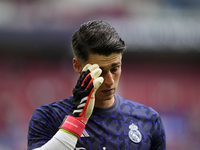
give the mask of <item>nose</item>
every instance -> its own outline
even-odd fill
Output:
[[[114,84],[113,74],[109,71],[110,72],[107,72],[104,76],[104,84],[108,86],[110,86]]]

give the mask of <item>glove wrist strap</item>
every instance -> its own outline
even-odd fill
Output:
[[[64,129],[71,132],[72,133],[79,137],[80,137],[85,127],[85,124],[79,120],[74,117],[69,115],[64,122],[60,128]]]

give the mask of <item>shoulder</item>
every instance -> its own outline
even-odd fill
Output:
[[[118,95],[116,95],[116,99],[117,98],[119,102],[120,100],[120,106],[119,104],[120,109],[123,109],[129,112],[130,114],[131,115],[137,118],[143,118],[147,120],[156,121],[158,119],[160,119],[160,116],[158,112],[151,107],[140,103],[135,101],[130,100],[122,97]]]
[[[33,112],[29,122],[28,133],[28,147],[31,148],[39,147],[45,143],[50,139],[53,137],[53,136],[57,131],[63,120],[65,116],[69,114],[71,110],[71,97],[67,98],[69,99],[66,99],[56,102],[49,104],[42,105],[39,107]],[[43,139],[42,141],[39,139]]]
[[[62,121],[64,117],[70,113],[71,109],[71,97],[69,97],[69,98],[48,104],[41,105],[41,106],[34,110],[31,117],[30,122],[39,122],[43,124],[47,123],[49,124],[51,122],[57,125],[59,125]]]
[[[38,107],[35,111],[61,111],[59,110],[67,111],[71,108],[72,104],[71,102],[72,96],[66,99],[61,100],[57,102],[55,102],[48,104],[44,104]]]

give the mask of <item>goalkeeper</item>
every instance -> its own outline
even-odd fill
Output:
[[[166,150],[166,141],[165,133],[161,118],[157,112],[150,107],[144,105],[137,102],[126,99],[116,94],[116,92],[121,73],[122,55],[126,48],[124,41],[120,37],[114,28],[104,21],[94,20],[82,24],[78,30],[72,35],[73,65],[74,69],[80,76],[73,90],[73,95],[60,101],[41,106],[34,111],[29,122],[28,135],[28,150],[67,150],[71,149],[84,150],[84,149],[91,150],[120,150],[124,149],[159,150]]]

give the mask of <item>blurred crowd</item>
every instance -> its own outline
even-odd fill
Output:
[[[72,57],[70,43],[71,34],[78,28],[80,24],[86,21],[96,19],[101,19],[109,22],[120,34],[127,44],[127,51],[124,55],[123,61],[122,74],[118,91],[119,94],[132,100],[140,102],[152,107],[160,113],[166,129],[167,141],[167,149],[170,150],[198,150],[200,147],[199,141],[200,137],[200,108],[200,47],[199,43],[200,39],[200,1],[196,0],[126,0],[19,0],[0,0],[0,150],[23,150],[27,149],[27,135],[29,119],[32,113],[38,106],[63,99],[71,95],[78,75],[74,71],[72,65]]]

